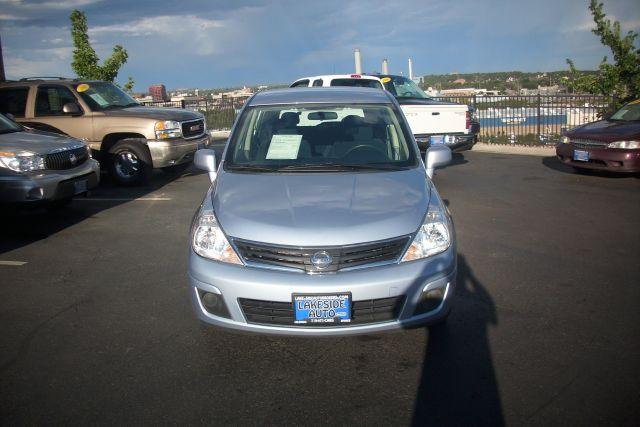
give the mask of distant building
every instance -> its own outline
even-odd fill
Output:
[[[167,94],[165,86],[162,84],[159,84],[155,85],[151,85],[149,88],[149,95],[152,97],[153,101],[166,101],[170,100]]]
[[[464,84],[466,83],[466,79],[462,78],[460,78],[455,80],[454,79],[453,84]]]
[[[566,88],[562,86],[557,85],[549,86],[541,86],[539,85],[537,89],[524,89],[524,88],[520,90],[520,95],[554,95],[565,92]]]
[[[460,88],[458,89],[451,89],[441,90],[440,93],[441,96],[493,96],[498,95],[499,91],[492,90],[488,90],[483,88],[478,89],[474,88]]]
[[[196,101],[200,99],[201,98],[195,95],[186,94],[182,93],[184,94],[177,94],[173,96],[169,99],[173,102],[192,101]]]
[[[153,102],[153,98],[149,95],[144,94],[140,93],[136,93],[131,96],[135,99],[135,100],[141,103],[149,103]]]

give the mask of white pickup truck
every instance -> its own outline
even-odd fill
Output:
[[[427,95],[411,80],[403,76],[387,75],[368,75],[353,74],[349,75],[325,75],[301,78],[292,83],[289,87],[317,87],[340,86],[354,86],[384,89],[392,93],[397,99],[410,126],[417,143],[423,152],[431,144],[444,144],[456,151],[470,149],[477,140],[476,135],[479,129],[479,124],[472,120],[472,112],[467,105],[448,102],[436,101]]]

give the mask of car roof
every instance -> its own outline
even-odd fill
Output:
[[[265,105],[294,104],[333,103],[343,104],[362,103],[362,104],[375,103],[381,103],[392,104],[393,100],[386,92],[380,89],[353,87],[319,87],[311,88],[305,87],[303,88],[293,88],[272,90],[256,93],[247,103],[248,106]]]
[[[368,75],[364,74],[357,74],[342,74],[322,75],[307,77],[302,77],[295,80],[295,82],[302,80],[328,79],[355,78],[361,78],[373,80],[380,80],[377,76]],[[357,75],[361,77],[353,77]]]
[[[21,87],[33,85],[46,84],[55,84],[72,85],[82,83],[87,83],[91,84],[104,82],[99,80],[91,80],[68,78],[26,78],[28,79],[12,80],[8,80],[0,83],[0,87],[7,87],[14,86]]]

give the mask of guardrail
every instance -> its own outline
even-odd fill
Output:
[[[616,101],[614,96],[582,95],[487,96],[479,96],[456,96],[436,97],[432,99],[471,105],[475,110],[475,117],[480,123],[479,140],[483,142],[510,144],[539,145],[555,144],[564,132],[572,128],[598,119],[612,111]],[[247,98],[224,98],[212,100],[207,99],[195,100],[148,102],[143,105],[189,109],[204,114],[208,128],[214,130],[230,129],[237,115]]]
[[[535,145],[555,144],[564,132],[577,126],[597,120],[613,110],[615,103],[614,96],[582,95],[535,95],[533,96],[459,96],[435,97],[435,100],[463,103],[474,107],[476,118],[480,123],[479,141],[494,143]]]

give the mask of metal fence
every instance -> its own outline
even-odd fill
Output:
[[[539,95],[535,96],[458,96],[434,97],[435,100],[455,102],[474,106],[476,119],[480,122],[479,140],[485,142],[511,144],[540,145],[554,144],[565,131],[577,126],[593,121],[612,111],[615,101],[614,96],[580,95]],[[212,100],[204,99],[200,100],[153,102],[143,104],[151,106],[181,108],[200,112],[205,115],[207,125],[209,129],[230,129],[237,115],[247,98],[224,98]]]
[[[208,128],[212,130],[222,130],[231,128],[237,114],[244,104],[247,98],[222,98],[211,100],[207,99],[195,100],[165,101],[143,102],[145,106],[177,108],[187,109],[200,112],[204,115]]]
[[[514,144],[537,145],[555,144],[565,131],[580,125],[597,120],[612,110],[615,103],[614,96],[582,95],[536,95],[534,96],[478,96],[456,97],[435,97],[436,100],[456,102],[474,106],[476,119],[480,122],[479,140],[484,142]]]

